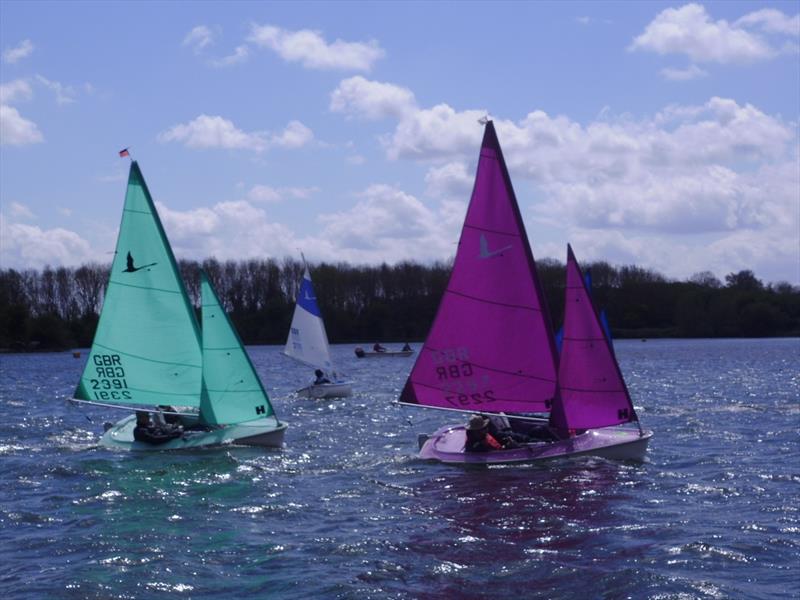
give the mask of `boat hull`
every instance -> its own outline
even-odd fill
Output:
[[[312,385],[308,386],[297,391],[298,396],[315,399],[337,398],[348,397],[352,396],[352,386],[350,382],[335,382],[335,383]]]
[[[187,431],[180,437],[161,444],[152,444],[135,440],[133,434],[136,423],[136,415],[130,415],[113,425],[105,432],[100,441],[101,445],[111,449],[144,452],[153,451],[179,450],[214,447],[233,444],[277,448],[282,447],[287,424],[268,418],[235,425],[228,425],[205,431]]]
[[[397,351],[375,352],[364,352],[355,355],[359,358],[403,358],[412,356],[414,353],[413,349],[409,351]]]
[[[639,431],[630,428],[614,427],[589,430],[579,435],[563,440],[528,444],[519,448],[481,452],[465,452],[466,432],[464,426],[447,426],[439,429],[422,443],[419,457],[426,460],[432,460],[448,464],[481,465],[525,463],[533,463],[562,458],[588,455],[617,460],[643,461],[649,441],[653,435],[652,431],[646,430],[640,435]]]

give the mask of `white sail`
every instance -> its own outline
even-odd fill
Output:
[[[329,373],[333,371],[328,340],[323,321],[316,299],[308,268],[306,267],[296,301],[296,305],[284,353],[292,358]]]

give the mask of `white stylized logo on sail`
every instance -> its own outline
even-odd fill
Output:
[[[484,260],[493,256],[500,255],[506,250],[511,249],[512,245],[508,245],[502,248],[495,250],[490,250],[489,247],[488,242],[484,234],[481,234],[479,242],[480,246],[480,250],[479,257]]]

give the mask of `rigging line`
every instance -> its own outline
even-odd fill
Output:
[[[467,294],[450,289],[446,289],[445,292],[449,293],[479,302],[494,305],[531,311],[541,313],[543,309],[530,306],[506,303],[494,301]]]

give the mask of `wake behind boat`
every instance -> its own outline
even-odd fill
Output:
[[[296,391],[299,396],[317,399],[352,396],[352,386],[350,382],[339,379],[333,365],[327,335],[308,268],[304,260],[304,274],[296,300],[296,304],[284,352],[288,356],[315,369],[316,380],[312,384]]]
[[[122,221],[103,306],[89,357],[75,393],[75,400],[137,411],[106,430],[100,442],[108,447],[132,450],[159,450],[204,447],[230,443],[275,447],[281,447],[286,424],[279,421],[257,374],[205,273],[201,273],[202,333],[150,194],[137,163],[131,163]],[[176,412],[171,406],[188,407]]]
[[[509,427],[497,432],[500,442],[489,433],[490,420],[476,416],[466,425],[447,426],[422,439],[420,457],[446,463],[481,464],[530,462],[586,454],[625,459],[642,459],[652,433],[620,426],[638,420],[611,348],[594,309],[576,260],[569,248],[563,349],[559,357],[536,267],[493,123],[486,123],[473,192],[450,278],[430,331],[403,390],[400,404],[486,415],[550,414],[546,422],[510,418]]]

